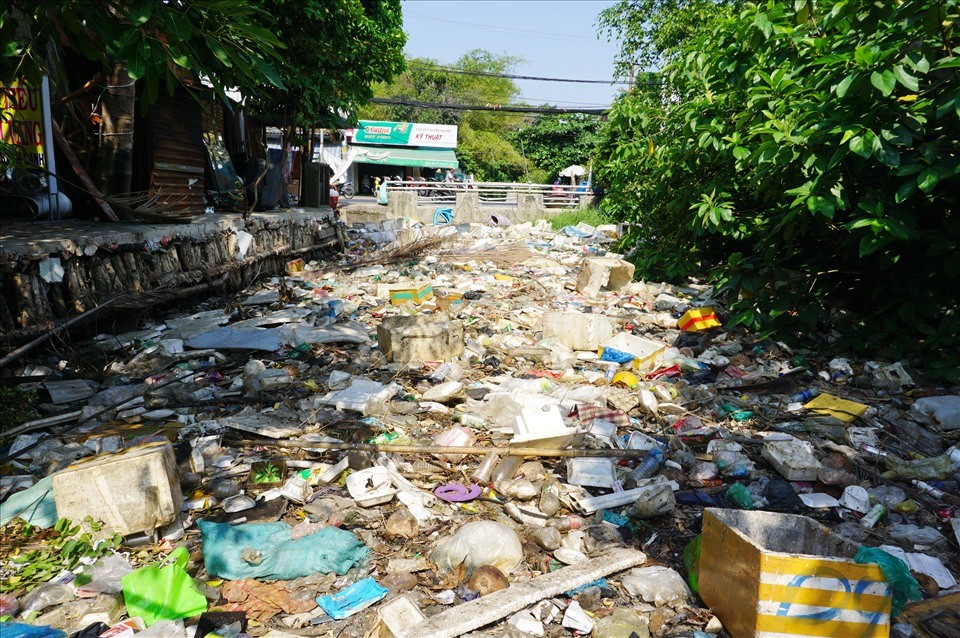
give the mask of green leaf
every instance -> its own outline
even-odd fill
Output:
[[[145,24],[152,16],[154,0],[131,0],[127,17],[132,22],[137,25]]]
[[[895,197],[895,202],[899,204],[907,200],[917,189],[916,181],[910,180],[904,182],[897,191]]]
[[[860,156],[866,159],[869,159],[873,153],[873,144],[875,137],[872,131],[866,130],[863,135],[859,135],[852,138],[849,143],[850,150]]]
[[[893,72],[898,82],[908,89],[914,92],[919,91],[919,82],[917,78],[909,74],[903,65],[897,65],[893,67]]]
[[[151,53],[149,44],[146,39],[142,39],[136,49],[134,55],[128,62],[127,69],[129,77],[134,80],[139,80],[146,74],[147,68]]]
[[[935,187],[940,180],[940,176],[936,170],[932,168],[927,168],[917,177],[917,185],[923,193],[930,193]]]
[[[882,73],[874,71],[870,75],[871,84],[880,91],[882,95],[889,96],[895,87],[896,81],[893,71],[888,69],[883,71]]]
[[[852,73],[844,78],[841,82],[837,85],[836,90],[838,97],[843,98],[847,93],[849,91],[852,84],[857,77],[857,73]]]
[[[859,244],[859,257],[863,257],[874,253],[879,247],[879,240],[873,235],[867,235],[862,238]]]

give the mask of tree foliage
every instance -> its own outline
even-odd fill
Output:
[[[335,127],[344,125],[359,106],[373,97],[373,83],[387,81],[404,69],[403,48],[405,41],[399,0],[257,0],[256,4],[273,18],[271,29],[278,33],[285,49],[278,71],[283,84],[281,91],[262,82],[243,90],[257,110],[273,114],[283,114],[286,124],[308,127]]]
[[[614,41],[620,46],[615,65],[619,74],[626,75],[632,67],[638,66],[642,69],[658,68],[678,52],[681,45],[711,26],[718,17],[725,15],[730,7],[744,5],[741,0],[621,0],[600,12],[599,19],[600,30],[610,41]]]
[[[272,15],[247,0],[192,0],[188,2],[165,2],[160,0],[8,0],[0,16],[0,81],[5,84],[22,77],[35,84],[44,73],[56,81],[64,76],[60,67],[60,56],[75,51],[87,58],[108,65],[118,61],[126,64],[130,79],[144,81],[141,104],[144,110],[155,101],[162,84],[171,94],[179,82],[179,74],[186,70],[208,78],[222,94],[225,87],[283,86],[278,73],[283,45],[270,29]],[[70,48],[65,54],[55,51],[61,44]]]
[[[43,74],[62,78],[54,49],[61,44],[93,61],[125,63],[131,80],[144,80],[140,106],[145,110],[155,101],[161,86],[172,93],[185,69],[210,81],[222,96],[226,89],[238,89],[261,112],[284,115],[289,125],[321,126],[339,123],[372,95],[371,83],[388,80],[403,68],[404,37],[399,0],[8,0],[0,16],[0,83],[23,77],[35,83]]]
[[[517,131],[513,136],[515,146],[521,147],[524,154],[549,175],[549,179],[553,179],[564,168],[573,164],[578,164],[585,167],[589,164],[600,138],[600,117],[584,114],[565,114],[539,116],[529,125]]]
[[[524,116],[510,113],[427,108],[417,106],[370,104],[360,110],[359,118],[455,125],[459,127],[457,152],[463,172],[473,173],[478,181],[507,181],[524,180],[526,173],[542,177],[535,167],[526,165],[521,155],[509,141],[510,135],[520,127]],[[439,61],[423,58],[414,58],[408,61],[406,70],[391,81],[375,86],[376,97],[425,102],[460,104],[513,104],[520,91],[510,78],[451,73],[443,70]],[[496,74],[509,73],[522,61],[518,58],[477,49],[467,52],[448,67],[456,70]]]
[[[834,329],[842,344],[876,356],[898,356],[910,350],[923,356],[934,371],[956,376],[960,275],[960,220],[957,216],[960,161],[960,41],[957,34],[958,4],[927,0],[902,3],[862,3],[828,0],[720,7],[709,24],[664,51],[663,87],[641,87],[619,100],[611,114],[600,156],[609,158],[600,171],[610,185],[604,205],[615,216],[641,224],[638,264],[646,275],[677,276],[708,271],[719,289],[729,291],[736,322],[793,336]]]

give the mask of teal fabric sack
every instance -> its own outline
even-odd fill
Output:
[[[329,527],[295,540],[291,538],[291,527],[283,522],[232,525],[199,520],[198,525],[201,531],[205,568],[210,575],[230,580],[249,578],[264,580],[289,580],[315,573],[331,573],[343,574],[366,558],[370,550],[351,532],[334,527]]]

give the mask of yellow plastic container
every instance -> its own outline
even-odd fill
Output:
[[[703,307],[688,310],[678,321],[678,325],[681,330],[694,332],[701,331],[723,325],[717,318],[713,308]]]

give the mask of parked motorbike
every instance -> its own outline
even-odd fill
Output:
[[[338,184],[337,189],[341,196],[347,199],[352,199],[356,194],[354,185],[352,180],[347,180]]]

